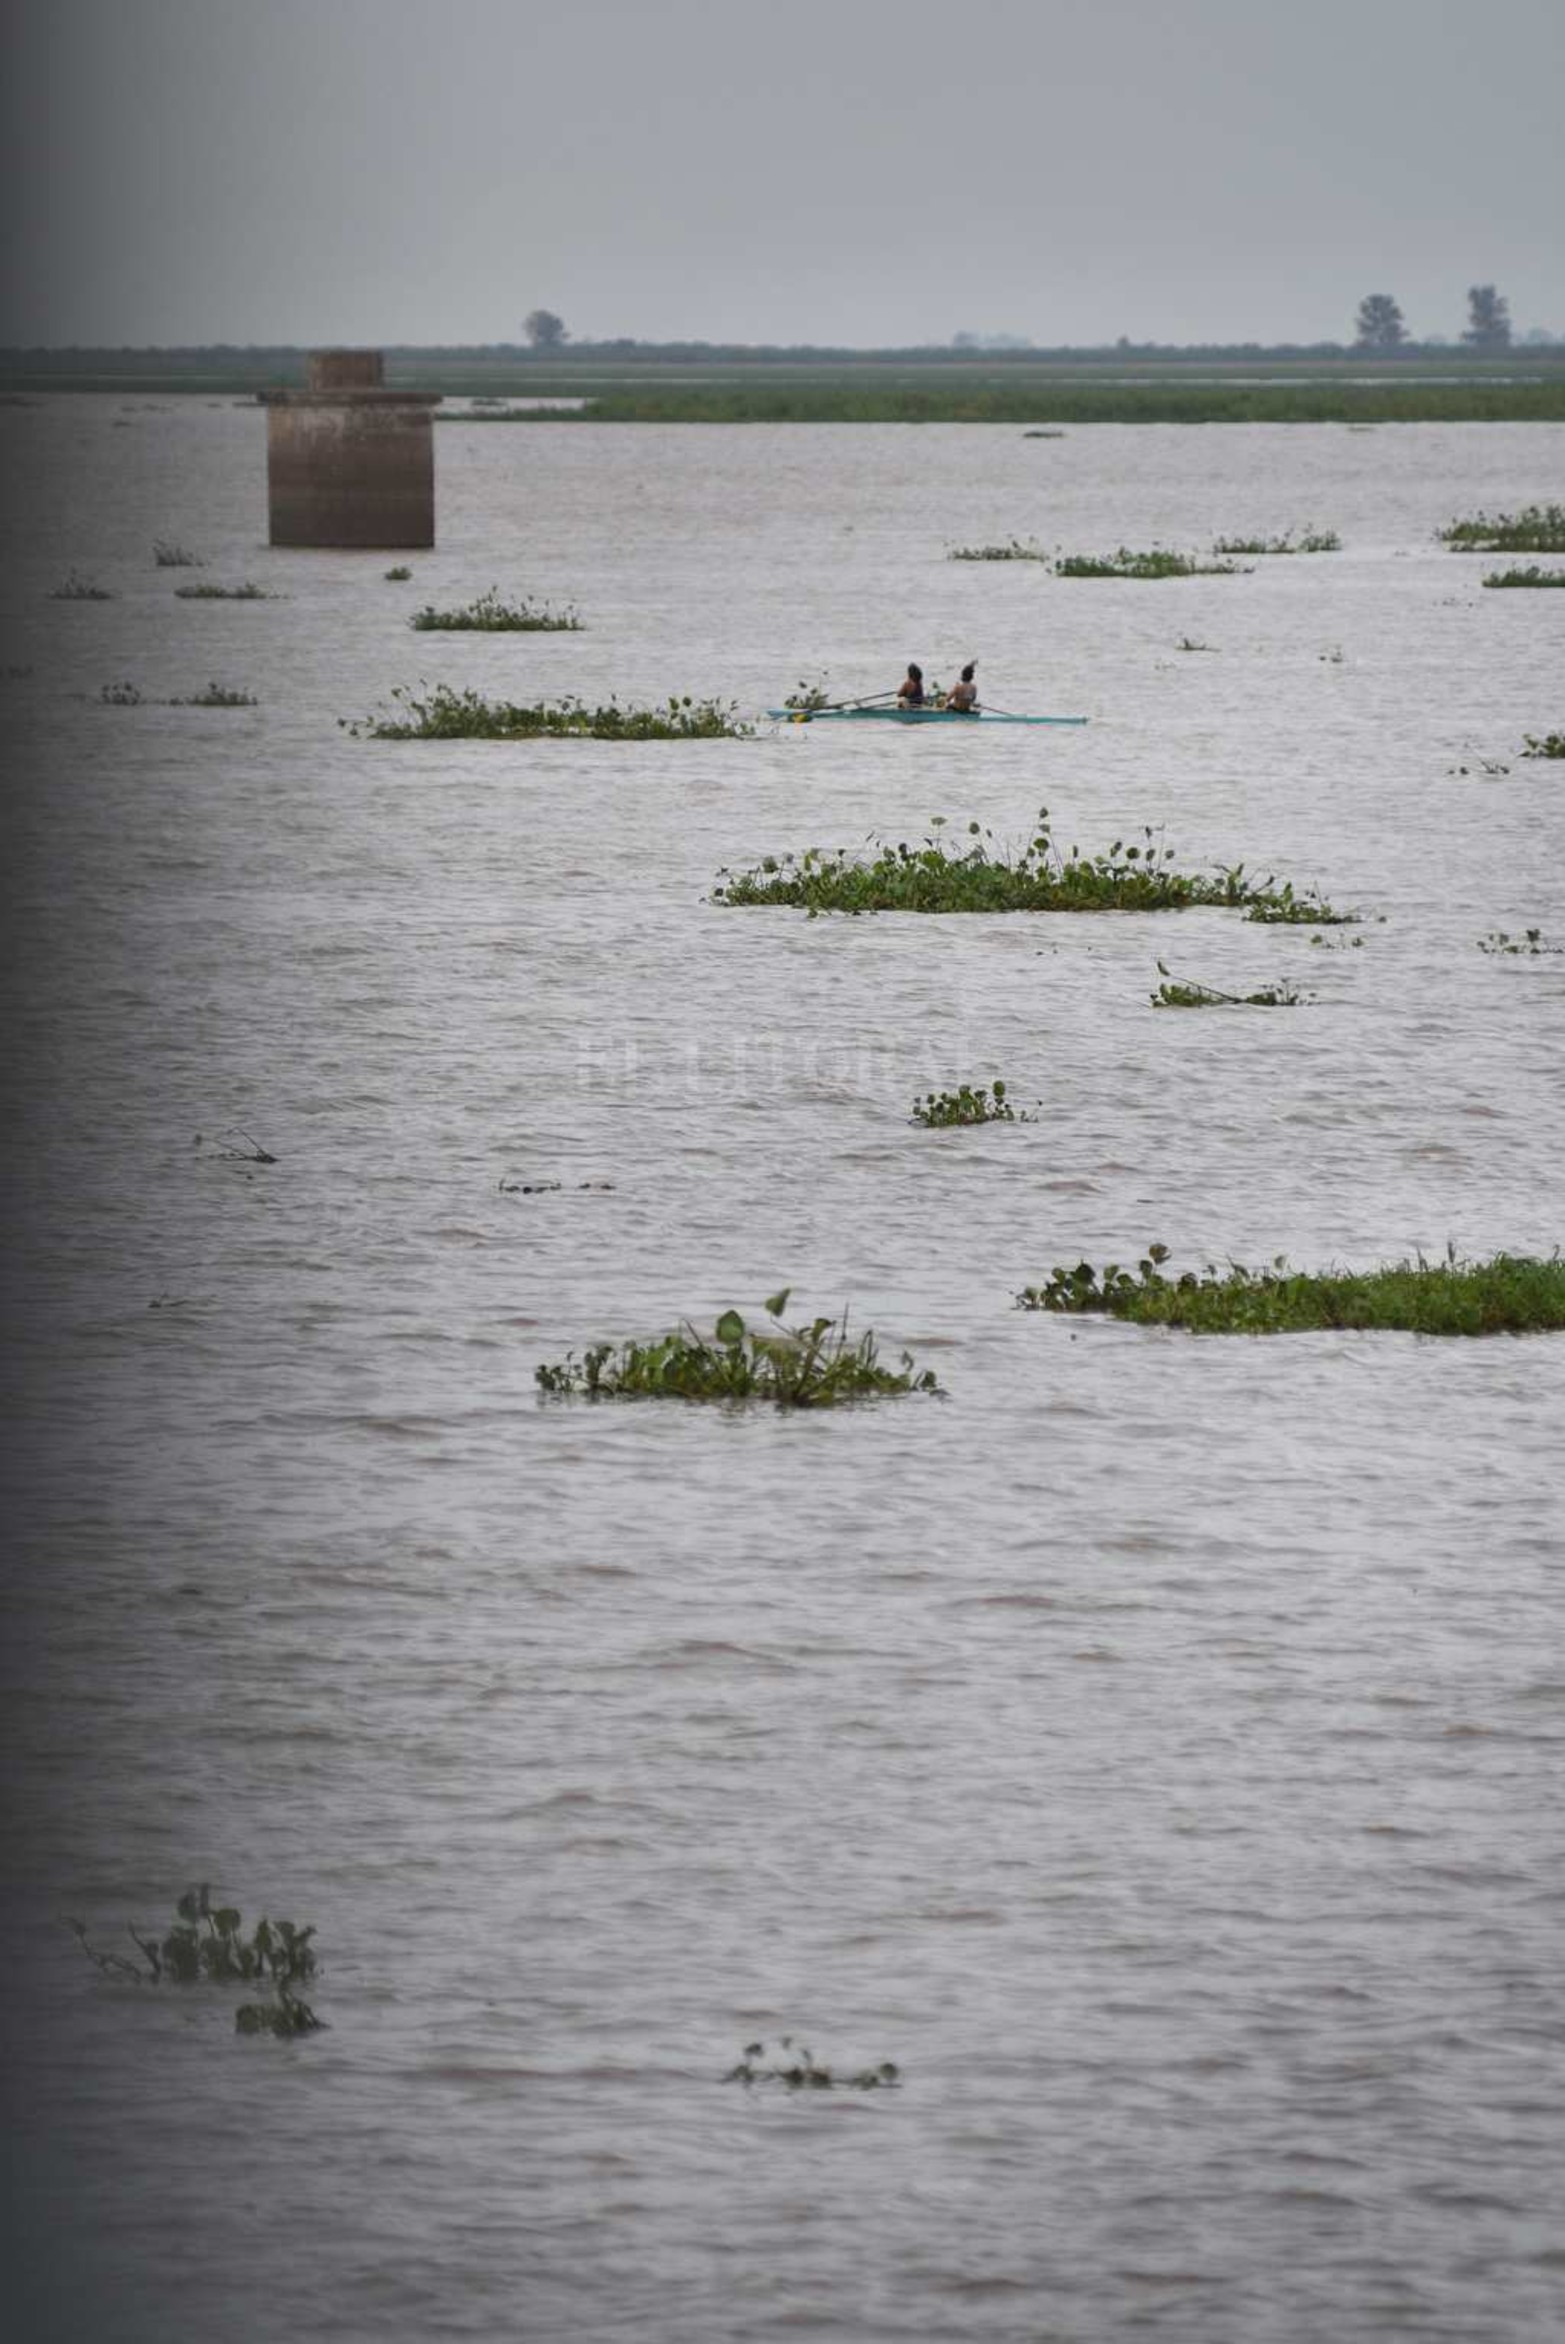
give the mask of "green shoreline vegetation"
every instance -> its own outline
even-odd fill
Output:
[[[723,1405],[759,1401],[790,1409],[825,1408],[878,1397],[941,1391],[932,1371],[921,1371],[905,1351],[898,1371],[881,1365],[873,1332],[850,1339],[846,1321],[820,1317],[809,1325],[789,1328],[781,1320],[792,1290],[785,1288],[765,1300],[769,1326],[757,1329],[731,1308],[719,1317],[709,1340],[687,1322],[658,1340],[591,1346],[580,1360],[570,1353],[562,1363],[538,1365],[534,1377],[544,1395],[594,1400],[672,1398]]]
[[[1445,1337],[1565,1330],[1565,1260],[1557,1253],[1546,1260],[1502,1254],[1485,1263],[1413,1260],[1367,1272],[1304,1273],[1290,1269],[1282,1256],[1259,1272],[1234,1263],[1223,1273],[1208,1263],[1204,1277],[1188,1271],[1173,1280],[1162,1273],[1169,1249],[1154,1244],[1132,1272],[1110,1262],[1101,1272],[1088,1263],[1054,1269],[1044,1286],[1024,1288],[1016,1300],[1025,1309],[1070,1313],[1103,1313],[1139,1324],[1177,1326],[1196,1333],[1274,1334],[1332,1329],[1400,1331]]]
[[[407,621],[417,631],[527,632],[581,631],[581,619],[572,605],[558,610],[547,604],[536,605],[528,601],[507,602],[493,586],[468,604],[444,610],[426,604]]]
[[[392,716],[337,721],[352,736],[383,740],[517,739],[553,736],[619,740],[674,740],[751,737],[754,728],[739,719],[735,705],[673,697],[660,709],[621,707],[616,700],[593,708],[574,698],[530,705],[487,700],[477,692],[439,685],[414,693],[400,686],[391,693],[401,712]]]
[[[869,423],[1120,424],[1477,422],[1565,420],[1565,380],[1351,382],[1307,380],[1266,383],[1153,381],[942,384],[866,383],[851,378],[827,382],[753,380],[656,384],[559,386],[558,396],[584,398],[584,406],[464,412],[437,410],[442,425],[543,426],[603,423]]]
[[[1054,844],[1047,807],[1040,808],[1035,834],[1019,849],[1007,854],[975,820],[966,825],[971,846],[953,853],[935,836],[916,846],[881,843],[872,861],[859,861],[845,848],[767,858],[751,872],[720,872],[711,900],[731,907],[790,906],[810,913],[899,911],[926,914],[1031,912],[1158,911],[1204,905],[1243,909],[1250,919],[1270,924],[1333,925],[1349,921],[1312,892],[1247,877],[1242,864],[1211,875],[1169,869],[1174,849],[1160,847],[1148,827],[1139,846],[1116,839],[1105,852],[1085,858],[1075,846],[1063,857]]]

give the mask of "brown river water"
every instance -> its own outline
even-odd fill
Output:
[[[229,403],[62,398],[0,413],[6,519],[7,1621],[9,2334],[139,2344],[183,2330],[325,2340],[1091,2340],[1544,2339],[1565,2319],[1563,1340],[1205,1339],[1017,1312],[1015,1289],[1076,1258],[1371,1264],[1413,1252],[1551,1251],[1565,1233],[1565,958],[1481,954],[1491,929],[1565,938],[1565,768],[1516,753],[1565,721],[1565,594],[1488,592],[1434,529],[1565,492],[1565,427],[994,428],[438,426],[440,550],[399,559],[267,550],[262,415]],[[1024,838],[1040,803],[1085,851],[1160,828],[1185,866],[1245,860],[1364,913],[1330,943],[1231,916],[820,920],[711,904],[715,874],[789,848],[922,836],[934,814]],[[950,1395],[803,1419],[543,1402],[535,1364],[788,1285],[935,1366]],[[824,726],[700,744],[373,744],[338,728],[423,677],[510,696],[717,694],[755,712],[824,666],[845,693],[973,657],[994,703],[1091,718],[1080,731]],[[107,1945],[201,1879],[238,1906],[316,1923],[324,2033],[295,2044],[237,2039],[223,1991],[115,1985],[80,1958],[63,1914]],[[1026,536],[1081,552],[1316,526],[1345,550],[1187,582],[1105,584],[945,559],[951,544]],[[491,586],[579,605],[579,635],[416,636],[408,614]],[[721,2081],[746,2042],[791,2034],[839,2070],[895,2060],[898,2089],[790,2094]],[[1002,1075],[1035,1123],[945,1134],[909,1127],[915,1093]],[[1288,1012],[1155,1012],[1156,961],[1226,990],[1289,979],[1315,998]],[[258,696],[248,710],[154,706],[218,680]],[[271,589],[253,605],[175,600],[195,577]],[[201,555],[202,572],[155,568],[155,536]],[[50,600],[73,567],[117,599]]]

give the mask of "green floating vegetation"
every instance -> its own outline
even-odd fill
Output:
[[[731,1308],[719,1318],[709,1341],[687,1323],[652,1343],[593,1346],[579,1362],[573,1353],[558,1365],[538,1365],[535,1378],[545,1394],[600,1399],[674,1398],[711,1403],[767,1402],[784,1408],[824,1408],[887,1395],[940,1392],[934,1373],[917,1369],[911,1355],[902,1353],[900,1372],[881,1365],[873,1333],[849,1338],[846,1315],[840,1322],[824,1317],[790,1330],[781,1320],[791,1289],[784,1288],[765,1301],[770,1326],[755,1329]]]
[[[998,1122],[1029,1122],[1035,1119],[1024,1111],[1019,1114],[1009,1103],[1005,1081],[996,1078],[991,1093],[986,1087],[963,1084],[954,1092],[931,1093],[914,1100],[910,1122],[929,1128],[946,1128]]]
[[[737,718],[737,705],[672,696],[662,708],[621,707],[616,699],[592,708],[570,696],[557,703],[529,705],[486,701],[478,692],[439,685],[422,698],[398,689],[392,695],[405,709],[404,717],[347,726],[352,733],[380,739],[511,738],[551,735],[617,739],[749,738],[754,728]]]
[[[949,550],[948,558],[955,561],[970,562],[1033,562],[1047,565],[1051,558],[1048,552],[1034,542],[1024,542],[1014,537],[1004,543],[955,547]]]
[[[1311,999],[1283,981],[1243,995],[1234,995],[1200,983],[1174,980],[1165,964],[1160,960],[1155,964],[1163,980],[1149,998],[1154,1007],[1194,1009],[1227,1006],[1295,1006]]]
[[[413,574],[412,569],[405,565],[395,565],[384,572],[383,577],[386,582],[395,582],[399,583],[411,581]]]
[[[249,580],[231,587],[207,583],[197,583],[174,589],[176,598],[193,600],[253,602],[262,600],[283,599]]]
[[[1498,552],[1565,552],[1565,505],[1552,504],[1528,506],[1515,515],[1490,515],[1481,512],[1469,518],[1454,520],[1436,533],[1452,550]]]
[[[216,707],[227,708],[252,707],[260,705],[256,696],[244,690],[225,686],[214,681],[198,693],[161,700],[150,699],[133,682],[123,681],[101,687],[99,697],[102,704],[114,706],[162,705],[172,707]]]
[[[1026,431],[1021,435],[1026,439],[1032,440],[1053,439],[1062,439],[1068,435],[1063,429],[1056,427],[1036,427]]]
[[[1539,736],[1525,735],[1522,757],[1528,759],[1543,759],[1556,760],[1565,758],[1565,731],[1556,731]]]
[[[1565,1261],[1557,1252],[1547,1260],[1502,1254],[1485,1263],[1462,1263],[1452,1252],[1442,1264],[1417,1259],[1367,1272],[1311,1274],[1290,1270],[1283,1256],[1259,1272],[1234,1263],[1223,1273],[1208,1263],[1204,1277],[1187,1271],[1176,1280],[1162,1275],[1169,1249],[1154,1244],[1133,1273],[1111,1262],[1100,1272],[1088,1263],[1053,1270],[1045,1286],[1025,1288],[1016,1298],[1022,1308],[1071,1313],[1100,1312],[1138,1323],[1180,1326],[1197,1333],[1269,1334],[1329,1329],[1405,1331],[1431,1335],[1475,1336],[1565,1329]]]
[[[722,2077],[724,2082],[738,2082],[748,2086],[776,2082],[791,2091],[845,2089],[868,2090],[897,2087],[901,2073],[895,2062],[885,2061],[850,2074],[836,2075],[830,2067],[817,2061],[807,2047],[794,2048],[792,2036],[783,2036],[769,2063],[765,2042],[746,2044],[738,2063]]]
[[[153,543],[154,562],[158,568],[203,567],[201,559],[176,541],[155,539]]]
[[[1217,648],[1203,641],[1182,636],[1175,648],[1183,653],[1213,653]]]
[[[239,688],[228,687],[215,681],[208,684],[202,691],[188,696],[171,698],[167,704],[174,707],[238,708],[258,706],[257,696]]]
[[[831,706],[829,682],[824,674],[818,681],[813,682],[806,678],[800,678],[793,691],[785,696],[783,706],[790,711],[807,712]]]
[[[93,580],[71,571],[61,584],[51,590],[48,598],[67,601],[100,602],[116,598],[113,591]]]
[[[235,2031],[291,2037],[319,2030],[323,2023],[298,1993],[299,1984],[315,1974],[314,1927],[262,1918],[248,1938],[237,1908],[212,1906],[205,1882],[179,1897],[175,1921],[160,1939],[126,1925],[140,1960],[94,1948],[80,1919],[67,1920],[83,1950],[104,1974],[139,1984],[257,1984],[269,1989],[271,1999],[237,2006]]]
[[[572,605],[556,610],[548,605],[506,601],[493,586],[468,604],[443,611],[428,604],[409,619],[408,624],[417,631],[538,632],[548,631],[581,631],[581,619]]]
[[[1047,807],[1042,807],[1035,834],[1018,852],[1001,852],[976,820],[967,824],[970,847],[951,853],[937,836],[917,846],[880,844],[871,862],[857,861],[846,847],[766,859],[751,872],[720,872],[712,901],[734,907],[793,906],[815,916],[827,912],[965,913],[1171,910],[1199,904],[1244,909],[1250,919],[1275,924],[1344,924],[1355,915],[1338,913],[1314,893],[1247,877],[1243,864],[1210,875],[1170,869],[1174,849],[1159,847],[1149,826],[1140,845],[1115,840],[1105,852],[1087,858],[1075,846],[1062,858],[1054,844]]]
[[[1547,571],[1534,564],[1527,566],[1514,566],[1506,570],[1486,574],[1480,582],[1484,588],[1513,589],[1565,587],[1565,571]]]
[[[1517,936],[1502,930],[1491,931],[1479,940],[1478,948],[1487,954],[1499,956],[1558,956],[1565,952],[1565,947],[1550,944],[1544,938],[1541,928],[1530,927]]]
[[[1208,560],[1159,548],[1137,551],[1122,547],[1110,556],[1061,556],[1055,563],[1055,573],[1062,577],[1102,579],[1158,580],[1199,575],[1249,574],[1244,565],[1228,560]]]
[[[1244,537],[1221,538],[1214,542],[1213,552],[1217,555],[1276,556],[1332,552],[1341,550],[1341,537],[1336,531],[1304,531],[1296,536],[1291,532],[1269,537]]]
[[[402,713],[388,717],[338,721],[352,736],[384,740],[433,739],[510,739],[552,736],[631,740],[751,737],[754,728],[737,717],[737,704],[672,696],[663,708],[642,709],[620,706],[616,699],[593,708],[570,696],[560,702],[529,705],[487,700],[476,691],[440,685],[416,695],[399,686],[392,694]]]

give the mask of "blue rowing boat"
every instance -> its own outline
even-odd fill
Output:
[[[991,710],[965,711],[927,707],[863,706],[816,710],[780,708],[768,709],[768,716],[777,721],[803,724],[824,721],[880,720],[906,724],[944,723],[968,727],[976,723],[1079,726],[1088,723],[1087,717],[1011,714]]]

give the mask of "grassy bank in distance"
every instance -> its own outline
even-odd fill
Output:
[[[585,399],[595,419],[635,421],[979,421],[1042,427],[1073,422],[1565,420],[1565,346],[1521,347],[1493,356],[1454,347],[1408,351],[1386,360],[1341,347],[1108,348],[976,353],[947,347],[877,351],[677,345],[572,345],[552,356],[504,344],[481,347],[386,347],[386,384],[454,397]],[[301,348],[0,350],[0,392],[16,400],[56,391],[252,396],[259,389],[303,384],[307,355]],[[473,420],[512,421],[503,410]]]
[[[1550,380],[1285,380],[1281,381],[1083,380],[1051,375],[995,379],[874,380],[855,373],[832,379],[756,376],[740,380],[602,384],[574,392],[589,402],[582,408],[439,414],[448,423],[680,422],[1051,423],[1350,423],[1505,421],[1565,421],[1565,376]]]

